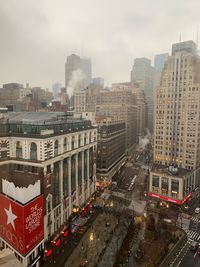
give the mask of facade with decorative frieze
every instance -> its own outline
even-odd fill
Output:
[[[96,186],[96,171],[95,154],[97,142],[97,129],[91,125],[90,121],[72,118],[69,114],[61,113],[41,113],[14,113],[6,114],[0,121],[0,193],[8,197],[17,202],[21,201],[17,196],[17,190],[23,188],[24,192],[27,191],[23,199],[29,200],[30,188],[40,182],[40,190],[39,195],[43,195],[44,209],[44,237],[40,244],[44,249],[44,242],[50,239],[66,222],[72,213],[73,207],[81,207],[90,197],[95,192]],[[14,247],[9,245],[5,240],[1,240],[2,244],[11,247],[16,254],[20,257],[25,264],[31,264],[38,255],[38,246],[36,246],[25,256],[20,254]],[[14,190],[5,189],[13,186]]]

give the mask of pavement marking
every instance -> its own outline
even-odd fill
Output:
[[[187,240],[187,241],[183,247],[175,254],[175,258],[170,262],[170,266],[173,266],[176,261],[182,252],[188,244],[191,244],[191,240]],[[189,246],[187,249],[181,258],[181,259],[178,265],[181,265],[179,264],[183,261],[181,260],[186,256],[184,255],[188,252]],[[176,265],[175,267],[177,267]]]
[[[185,232],[186,232],[189,239],[196,241],[200,239],[200,234],[195,231],[191,230],[185,230]]]
[[[178,267],[181,263],[185,257],[185,256],[188,252],[189,248],[189,245],[188,247],[184,253],[183,253],[182,257],[181,257],[179,262],[178,263],[175,267]],[[183,248],[180,252],[178,256],[180,255],[180,254],[183,250],[187,244],[191,244],[191,240],[188,240]]]
[[[198,252],[196,252],[193,257],[194,259],[196,257],[197,253]]]
[[[194,222],[199,223],[200,223],[200,219],[194,216],[190,219]]]

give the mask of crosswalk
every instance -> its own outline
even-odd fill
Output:
[[[194,216],[191,218],[191,222],[192,221],[196,223],[200,223],[200,218],[198,218]]]
[[[200,241],[200,233],[195,232],[197,231],[189,230],[185,230],[189,239],[196,241]]]

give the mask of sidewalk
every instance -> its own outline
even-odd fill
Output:
[[[0,267],[21,267],[22,265],[17,259],[14,254],[11,250],[7,248],[8,249],[4,249],[0,251]]]

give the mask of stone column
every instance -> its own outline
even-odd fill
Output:
[[[82,178],[81,176],[82,180],[81,178],[82,181],[81,182],[82,194],[82,203],[84,203],[85,199],[85,193],[84,178],[84,150],[83,152],[82,150],[81,155],[82,162],[80,163],[82,163],[81,167],[82,165],[81,174]]]
[[[90,194],[90,190],[89,185],[90,187],[89,180],[90,180],[89,177],[89,163],[90,165],[89,158],[89,149],[87,149],[87,198],[89,198]]]
[[[72,208],[71,195],[71,157],[70,157],[67,159],[68,163],[68,188],[69,192],[68,190],[69,196],[69,216],[70,216],[72,212]]]
[[[179,190],[178,188],[179,191],[178,197],[179,196],[178,198],[181,200],[183,199],[183,179],[179,179]]]
[[[152,173],[150,173],[149,176],[149,187],[148,189],[151,193],[152,191]]]
[[[171,197],[171,178],[168,178],[168,196]]]
[[[79,194],[78,179],[78,154],[76,154],[75,157],[75,162],[76,160],[75,167],[75,176],[76,190],[76,206],[80,205],[79,204]]]
[[[162,183],[161,180],[161,176],[159,176],[159,193],[161,194]]]
[[[61,211],[61,223],[62,225],[64,220],[63,217],[63,160],[60,160],[59,165],[59,172],[60,188],[60,195]]]

